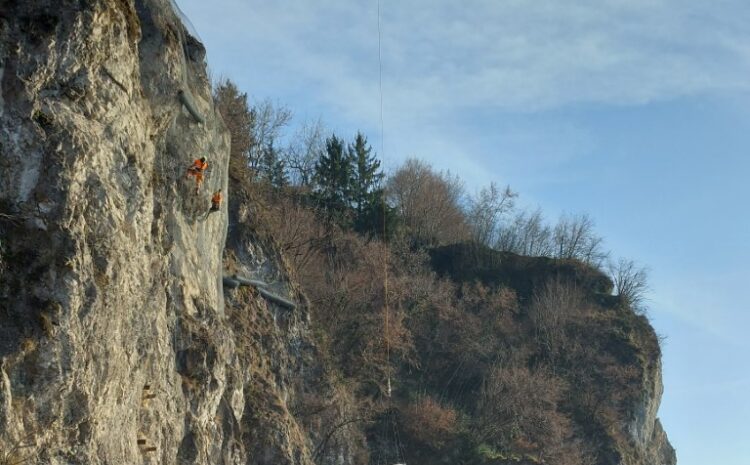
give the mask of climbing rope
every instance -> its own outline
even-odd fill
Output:
[[[387,397],[391,397],[392,391],[391,380],[390,357],[390,316],[388,286],[388,253],[386,209],[386,204],[384,200],[382,203],[382,219],[383,239],[385,247],[383,263],[384,269],[384,335],[386,350],[386,359]],[[380,117],[381,147],[381,156],[385,156],[385,144],[384,129],[383,106],[382,73],[382,56],[381,23],[380,0],[378,0],[377,13],[378,39],[379,88]]]
[[[384,289],[384,334],[386,354],[386,392],[388,400],[386,423],[385,427],[386,441],[388,434],[388,430],[391,429],[397,463],[404,463],[405,451],[401,440],[397,421],[391,398],[392,394],[392,371],[390,361],[390,343],[390,313],[389,290],[388,257],[387,204],[383,198],[382,203],[382,228],[384,248],[383,263]],[[378,71],[379,107],[380,124],[381,156],[385,158],[385,140],[383,102],[382,67],[382,39],[381,16],[381,2],[378,0],[377,7],[378,51]],[[386,458],[390,455],[386,450]]]

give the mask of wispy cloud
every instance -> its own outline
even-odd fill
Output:
[[[382,0],[384,104],[387,137],[400,156],[419,155],[450,164],[460,157],[482,172],[472,140],[481,133],[466,126],[476,112],[534,113],[585,103],[612,105],[636,105],[690,96],[750,89],[750,7],[740,0],[582,0],[568,1],[478,0],[462,2],[443,0],[418,0],[401,2]],[[335,115],[336,124],[377,134],[379,125],[377,3],[339,0],[266,2],[239,0],[177,0],[207,42],[210,61],[216,73],[230,76],[252,94],[280,99],[302,113]],[[566,152],[580,150],[580,136],[575,136]],[[503,157],[503,153],[482,155]]]
[[[750,34],[745,26],[750,18],[750,9],[741,1],[716,1],[710,2],[675,0],[533,2],[514,0],[489,0],[460,3],[444,1],[382,2],[383,55],[389,102],[398,110],[424,112],[439,110],[491,106],[526,111],[579,102],[634,104],[689,94],[747,87],[747,73],[750,69]],[[247,66],[247,71],[266,75],[269,82],[318,82],[324,98],[361,116],[358,102],[370,102],[377,87],[377,29],[375,5],[343,1],[242,2],[238,0],[206,3],[193,0],[180,0],[185,10],[195,12],[193,19],[199,29],[210,28],[220,33],[222,43],[215,46],[245,50],[246,60],[219,66]],[[265,69],[252,69],[252,63],[259,55],[264,58]],[[221,55],[221,49],[212,51],[212,56]]]

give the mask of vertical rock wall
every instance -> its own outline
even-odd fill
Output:
[[[1,262],[0,301],[0,455],[52,464],[141,463],[272,463],[261,458],[289,455],[297,464],[308,461],[304,440],[280,452],[254,450],[243,426],[249,377],[246,363],[251,356],[238,350],[236,326],[225,313],[222,286],[222,256],[227,230],[226,208],[205,218],[214,189],[227,189],[229,137],[213,107],[202,45],[185,29],[168,0],[5,0],[0,9],[0,166]],[[206,156],[210,165],[202,189],[196,195],[194,180],[185,178],[186,167],[199,156]],[[269,312],[264,301],[250,294],[237,311]]]

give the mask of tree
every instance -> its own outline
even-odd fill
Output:
[[[615,287],[615,292],[634,310],[641,312],[645,310],[644,306],[645,296],[649,289],[648,280],[648,271],[646,268],[637,266],[634,261],[621,258],[617,263],[610,262],[608,265],[608,270]]]
[[[314,180],[315,180],[314,198],[317,205],[325,214],[327,219],[336,221],[342,225],[349,224],[349,211],[353,180],[353,173],[354,169],[351,158],[344,148],[344,142],[334,134],[326,140],[326,150],[320,157],[315,166]]]
[[[284,161],[280,157],[272,139],[271,139],[265,147],[264,147],[258,170],[262,177],[273,187],[277,189],[284,187],[288,183],[285,171]]]
[[[518,195],[507,186],[503,189],[499,188],[496,183],[492,182],[488,187],[484,187],[470,202],[467,217],[469,225],[471,229],[474,240],[491,248],[496,243],[499,235],[501,217],[513,209],[514,205],[514,200]]]
[[[576,259],[595,266],[600,266],[607,257],[607,253],[602,248],[603,242],[602,238],[594,234],[594,223],[591,218],[584,214],[583,215],[573,216],[563,215],[558,222],[553,231],[553,240],[556,250],[555,255],[557,258]]]
[[[287,107],[272,103],[270,100],[265,100],[252,106],[250,113],[251,119],[251,125],[250,138],[251,142],[248,153],[248,163],[251,168],[257,171],[260,164],[266,147],[275,140],[280,138],[281,130],[290,122],[292,115],[291,111]]]
[[[467,239],[469,234],[466,218],[460,205],[463,194],[463,185],[459,178],[447,172],[435,172],[431,166],[417,159],[409,159],[388,180],[386,190],[389,203],[394,206],[407,231],[415,242],[429,245],[454,243]]]
[[[297,186],[308,187],[313,181],[316,162],[325,150],[324,127],[320,120],[304,123],[297,131],[293,137],[291,142],[283,154],[283,161],[289,173],[291,183]]]
[[[554,255],[554,245],[552,241],[552,231],[550,227],[543,218],[540,208],[532,212],[524,211],[517,214],[512,221],[500,227],[498,231],[498,236],[494,246],[498,250],[516,253],[521,255],[550,257]]]
[[[564,384],[561,380],[541,370],[532,371],[524,367],[502,367],[496,366],[489,371],[481,390],[477,407],[477,423],[476,436],[482,441],[499,448],[507,448],[524,455],[536,458],[539,463],[569,463],[565,458],[564,444],[571,435],[570,420],[556,409],[562,395]]]
[[[249,179],[257,176],[263,169],[264,157],[268,156],[268,147],[273,147],[273,141],[278,139],[282,128],[288,124],[292,115],[290,110],[283,106],[275,105],[269,100],[250,106],[247,94],[240,92],[236,84],[227,79],[218,83],[214,91],[214,101],[230,133],[231,140],[230,157],[230,176]],[[273,153],[278,159],[278,150]]]
[[[368,203],[365,210],[357,214],[354,225],[354,229],[361,234],[373,237],[389,240],[400,231],[401,224],[395,209],[386,202],[384,191],[381,188],[372,193],[372,198]]]
[[[421,443],[435,450],[440,450],[455,437],[459,430],[460,424],[457,411],[449,405],[444,405],[432,397],[425,395],[415,401],[401,408],[402,422],[407,433]]]
[[[214,90],[214,99],[216,106],[224,121],[229,131],[231,139],[230,158],[230,175],[237,179],[250,177],[249,164],[250,149],[253,143],[252,133],[253,129],[253,116],[248,104],[248,97],[246,93],[241,93],[235,83],[227,79],[218,83]]]
[[[368,146],[367,140],[361,133],[357,133],[354,143],[349,145],[348,150],[348,154],[351,159],[354,166],[352,182],[352,200],[358,216],[368,209],[374,198],[383,176],[382,172],[379,171],[380,166],[380,162],[372,153],[372,148]]]
[[[585,303],[583,295],[572,283],[564,282],[558,277],[547,282],[534,291],[528,313],[535,330],[537,342],[546,354],[553,359],[559,351],[566,351],[568,342],[565,333],[565,328],[568,321],[575,316],[585,313]]]
[[[367,143],[367,139],[361,133],[357,133],[354,143],[349,145],[348,153],[353,165],[353,171],[351,200],[355,212],[354,227],[358,232],[373,235],[382,235],[384,226],[387,232],[393,224],[393,210],[387,206],[384,200],[384,194],[380,186],[384,176],[380,168],[381,163],[372,153],[372,149]]]

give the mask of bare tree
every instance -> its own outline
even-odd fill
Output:
[[[568,459],[564,446],[566,441],[571,435],[570,421],[564,415],[557,411],[556,406],[561,398],[564,385],[562,381],[541,370],[532,371],[524,367],[493,367],[486,378],[482,387],[477,408],[477,428],[476,435],[480,441],[495,445],[508,447],[524,455],[534,457],[541,463],[571,463]]]
[[[594,233],[594,221],[587,215],[584,214],[576,216],[562,215],[553,231],[553,240],[555,247],[555,256],[558,258],[577,259],[589,264],[599,267],[608,255],[603,249],[603,239]]]
[[[288,108],[265,100],[254,105],[250,106],[247,94],[239,91],[237,85],[229,79],[219,81],[214,90],[214,101],[230,133],[231,139],[230,157],[232,174],[253,177],[257,171],[266,150],[279,138],[282,129],[291,121],[292,113]]]
[[[326,130],[321,120],[318,119],[313,121],[309,121],[305,123],[297,130],[285,152],[282,156],[286,166],[289,170],[290,180],[293,185],[302,186],[309,186],[312,181],[316,162],[321,154],[325,149],[325,134]]]
[[[645,312],[645,307],[646,294],[649,290],[648,279],[648,270],[643,267],[639,267],[634,261],[621,258],[617,263],[610,262],[608,266],[608,270],[615,286],[615,292],[633,309],[640,312]]]
[[[463,184],[459,178],[447,172],[437,172],[429,165],[417,159],[409,159],[388,179],[386,190],[389,202],[396,208],[409,231],[417,240],[432,244],[444,244],[464,240],[469,237],[469,231],[464,214],[460,206],[461,199],[463,195]]]
[[[537,342],[549,356],[553,356],[560,351],[566,351],[566,343],[565,328],[568,321],[576,315],[582,314],[585,310],[584,298],[579,290],[571,283],[565,282],[559,279],[552,279],[534,292],[529,310],[529,317],[534,325]]]
[[[518,195],[507,186],[503,189],[499,188],[496,183],[492,182],[489,186],[481,189],[477,195],[470,199],[467,217],[469,225],[471,229],[474,240],[487,246],[492,246],[496,243],[499,236],[500,222],[503,216],[514,208],[514,200]]]
[[[251,142],[248,153],[248,158],[249,166],[256,171],[263,156],[264,149],[280,138],[281,130],[288,125],[292,117],[292,112],[284,105],[276,104],[267,99],[252,106],[250,113],[251,119],[251,132],[250,134]]]
[[[403,426],[409,435],[424,444],[435,450],[439,450],[452,440],[457,433],[460,424],[456,410],[449,405],[445,405],[428,395],[423,395],[401,410]]]
[[[514,217],[513,221],[499,228],[496,241],[494,245],[496,249],[531,256],[541,256],[550,257],[554,255],[554,246],[552,242],[552,233],[551,228],[545,221],[539,208],[533,212],[523,211],[519,213]]]

